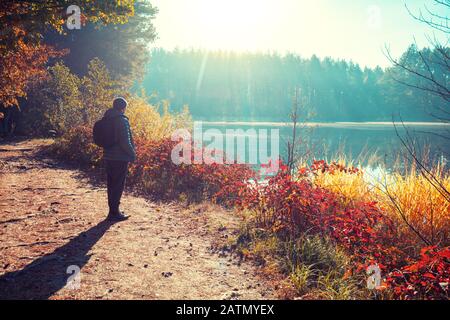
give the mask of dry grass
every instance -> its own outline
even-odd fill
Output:
[[[448,238],[450,231],[450,203],[424,176],[419,173],[416,167],[412,166],[403,174],[396,172],[389,173],[384,170],[379,171],[376,178],[362,171],[356,174],[351,174],[343,172],[327,173],[320,174],[314,178],[314,183],[328,189],[341,196],[344,202],[373,201],[377,202],[380,208],[392,219],[397,222],[399,232],[403,235],[409,237],[418,237],[413,228],[431,244],[448,245]],[[433,175],[446,189],[450,191],[450,174],[444,171],[442,167],[436,165],[431,171]],[[349,164],[341,160],[340,163],[349,166]]]
[[[362,171],[352,174],[340,171],[336,171],[332,174],[327,172],[323,173],[319,172],[317,176],[314,177],[314,183],[317,185],[325,188],[340,196],[345,203],[365,201],[370,198],[372,193],[373,193],[374,187],[365,180],[364,174]],[[343,158],[336,162],[350,168],[353,165],[347,162]]]
[[[445,245],[450,231],[450,203],[424,176],[420,174],[413,167],[408,170],[407,174],[403,175],[396,173],[386,175],[385,179],[376,190],[376,197],[379,202],[380,207],[400,222],[400,232],[407,234],[411,233],[411,229],[407,224],[414,228],[432,244],[438,244]],[[435,178],[448,190],[450,190],[450,175],[444,172],[441,167],[437,166],[431,170]]]

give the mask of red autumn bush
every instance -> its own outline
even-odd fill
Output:
[[[322,172],[346,172],[351,174],[359,172],[354,168],[346,168],[335,163],[328,164],[323,161],[317,161],[309,168],[302,168],[296,178],[291,176],[286,166],[281,165],[278,174],[252,187],[240,191],[241,197],[237,203],[238,207],[252,209],[257,213],[257,218],[262,227],[271,229],[280,236],[295,239],[304,233],[321,235],[330,239],[346,251],[354,262],[351,270],[347,270],[347,274],[363,273],[370,264],[377,264],[386,278],[385,284],[393,293],[395,297],[400,299],[429,298],[443,299],[448,298],[449,267],[450,249],[446,248],[439,250],[435,247],[423,248],[419,259],[415,258],[414,251],[409,250],[411,243],[397,235],[395,223],[372,202],[347,202],[339,199],[340,195],[315,185],[306,177]]]
[[[218,203],[229,204],[235,201],[239,191],[247,184],[250,179],[254,178],[255,173],[249,166],[237,164],[207,164],[203,163],[199,164],[181,164],[177,165],[172,161],[171,156],[172,151],[177,143],[167,138],[158,141],[154,141],[139,139],[136,142],[137,154],[137,160],[130,167],[130,182],[140,190],[159,199],[176,199],[183,195],[187,196],[189,200],[196,201],[203,199],[210,199]]]
[[[392,287],[396,298],[403,299],[449,299],[450,267],[450,246],[439,250],[436,246],[422,248],[419,259],[400,269],[390,273],[386,281],[389,286]]]
[[[399,245],[394,226],[373,203],[356,203],[355,206],[344,208],[338,208],[334,214],[327,217],[322,225],[324,232],[348,252],[356,263],[354,272],[359,272],[366,269],[370,264],[376,264],[380,267],[381,271],[385,272],[405,263],[405,254],[403,250],[398,247]]]
[[[370,264],[378,263],[383,270],[399,263],[403,258],[401,252],[391,245],[395,242],[395,235],[392,224],[377,208],[374,203],[357,203],[353,205],[344,205],[337,195],[326,189],[316,186],[309,180],[305,178],[295,178],[290,175],[286,166],[281,165],[278,174],[270,178],[265,182],[241,192],[241,196],[238,205],[245,208],[253,209],[262,217],[261,221],[263,225],[284,236],[295,238],[306,232],[313,234],[321,234],[332,239],[353,256],[359,270]],[[342,168],[336,165],[327,165],[322,161],[318,161],[310,168],[303,168],[301,172],[304,177],[308,172],[313,173],[318,170],[351,170],[356,172],[355,169]]]
[[[318,188],[306,180],[296,180],[290,175],[286,166],[281,164],[279,172],[274,176],[262,182],[256,183],[254,186],[241,190],[237,205],[242,208],[246,208],[256,210],[264,219],[261,221],[265,227],[269,227],[275,232],[288,234],[292,236],[296,236],[300,232],[312,229],[317,229],[318,221],[324,218],[327,213],[334,211],[335,203],[335,199],[334,195],[324,189]]]

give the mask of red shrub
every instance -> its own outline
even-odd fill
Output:
[[[159,141],[136,140],[137,154],[137,161],[130,166],[130,182],[136,185],[141,190],[151,195],[161,199],[176,199],[182,194],[188,196],[190,200],[198,200],[206,198],[221,203],[227,204],[235,200],[238,195],[240,189],[245,187],[249,179],[254,178],[255,173],[248,165],[232,164],[184,164],[176,165],[171,158],[171,153],[173,149],[178,143],[167,139]]]
[[[435,246],[422,248],[419,259],[404,267],[399,270],[391,272],[386,281],[389,286],[393,288],[396,297],[402,299],[420,299],[424,298],[433,299],[449,299],[450,265],[450,246],[439,250]]]
[[[365,269],[370,264],[378,264],[384,273],[394,268],[405,264],[405,254],[395,246],[398,242],[392,222],[377,208],[375,203],[360,203],[344,205],[339,196],[326,189],[316,186],[304,177],[319,171],[332,171],[338,170],[352,173],[356,173],[357,169],[344,167],[334,163],[330,165],[322,161],[316,161],[311,168],[302,168],[300,178],[294,178],[290,175],[287,167],[282,165],[278,174],[255,186],[241,192],[241,198],[238,204],[239,206],[256,210],[263,219],[264,227],[268,227],[282,235],[294,238],[305,232],[325,235],[346,250],[355,262],[353,272],[359,272]]]
[[[340,208],[332,215],[327,217],[322,225],[327,235],[346,250],[357,263],[355,271],[358,272],[366,269],[366,267],[372,264],[377,264],[383,272],[384,272],[405,263],[405,253],[394,245],[399,245],[394,226],[379,210],[374,203],[358,203],[353,206],[345,208]]]
[[[342,201],[338,201],[338,196],[325,189],[315,186],[308,179],[294,179],[289,173],[287,167],[282,165],[278,174],[268,179],[267,183],[263,183],[247,192],[241,192],[242,198],[239,205],[250,208],[255,209],[263,215],[267,212],[272,212],[272,218],[269,222],[276,232],[281,229],[287,231],[292,238],[303,232],[318,233],[328,236],[344,248],[361,264],[359,269],[363,269],[365,265],[376,262],[384,269],[384,266],[397,265],[400,252],[391,245],[395,236],[391,222],[376,208],[375,203],[358,203],[353,206],[344,206]],[[322,161],[316,161],[310,169],[301,169],[302,175],[319,170],[347,170],[351,172],[358,172],[353,168],[348,169],[336,164],[329,165]]]
[[[333,194],[321,188],[316,187],[307,180],[294,180],[289,173],[286,166],[281,165],[278,174],[262,182],[258,183],[253,187],[241,191],[241,197],[237,204],[241,207],[255,209],[263,215],[270,218],[266,221],[275,232],[286,231],[293,236],[300,232],[308,230],[312,228],[317,228],[319,220],[323,219],[325,215],[334,210],[335,202],[335,198]]]

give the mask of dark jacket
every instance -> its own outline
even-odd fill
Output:
[[[136,158],[135,148],[130,127],[129,122],[127,117],[120,112],[114,109],[108,109],[103,117],[108,118],[115,118],[114,124],[115,138],[116,144],[109,148],[104,148],[104,159],[109,160],[122,161],[133,162]]]

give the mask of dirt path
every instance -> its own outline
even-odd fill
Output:
[[[213,252],[211,245],[216,239],[226,239],[238,223],[237,218],[222,210],[212,211],[205,205],[187,209],[175,204],[156,204],[128,194],[123,199],[123,209],[132,216],[128,221],[115,224],[105,223],[106,192],[104,188],[95,187],[84,178],[81,172],[70,167],[58,165],[55,161],[35,156],[39,147],[50,142],[43,140],[33,140],[0,145],[0,298],[49,299],[263,299],[274,298],[274,293],[269,284],[260,279],[254,266],[227,255]],[[80,268],[79,287],[73,282],[73,288],[66,287],[69,267]]]

